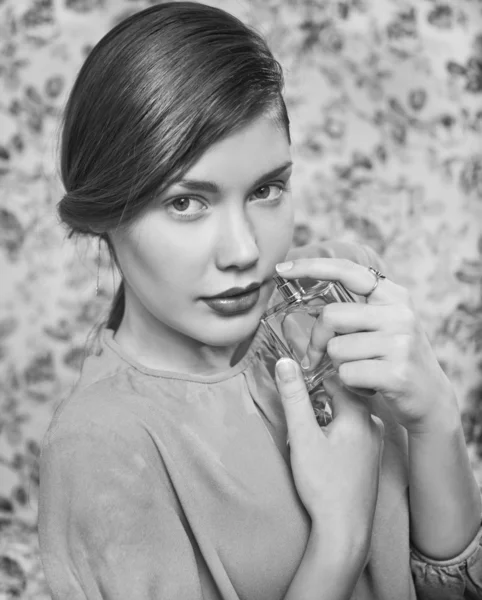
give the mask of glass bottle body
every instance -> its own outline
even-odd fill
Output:
[[[355,298],[338,282],[331,282],[321,281],[306,290],[295,282],[283,280],[279,277],[274,277],[284,300],[265,312],[261,321],[267,332],[279,358],[288,357],[296,361],[301,367],[301,361],[305,357],[314,324],[326,305],[335,302],[355,302]],[[319,363],[310,366],[302,371],[318,423],[323,426],[328,424],[331,420],[331,408],[323,388],[323,379],[336,372],[334,367],[326,351],[326,344],[333,334],[327,331],[325,335],[318,336],[323,340],[324,347],[318,348],[325,351]]]

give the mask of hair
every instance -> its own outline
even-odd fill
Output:
[[[232,15],[220,9],[195,2],[167,2],[138,12],[120,23],[107,33],[90,52],[79,72],[68,99],[61,126],[60,173],[66,193],[58,204],[58,216],[69,229],[69,237],[79,234],[101,237],[107,244],[112,260],[117,262],[108,232],[118,227],[128,227],[156,196],[181,177],[210,146],[264,114],[270,114],[290,138],[288,113],[282,95],[284,84],[282,70],[261,36]],[[113,299],[106,325],[116,330],[121,322],[125,305],[124,284],[122,280]]]

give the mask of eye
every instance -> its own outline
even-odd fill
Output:
[[[181,219],[190,219],[195,218],[206,209],[205,204],[199,199],[188,197],[180,197],[172,200],[167,204],[167,211],[174,216]]]
[[[268,184],[260,187],[256,189],[253,195],[256,199],[263,200],[274,201],[278,200],[286,189],[286,185],[282,184]]]

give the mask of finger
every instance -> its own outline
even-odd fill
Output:
[[[290,261],[276,266],[278,273],[288,279],[307,277],[314,279],[328,281],[339,281],[350,291],[358,295],[366,296],[370,294],[369,298],[371,303],[378,304],[383,304],[406,295],[406,293],[401,294],[402,288],[388,279],[380,280],[374,292],[370,293],[377,278],[365,267],[347,259],[327,258],[301,258],[294,261]],[[283,268],[285,264],[289,268]]]
[[[299,368],[295,361],[287,358],[281,358],[276,365],[276,381],[285,413],[288,429],[288,433],[291,445],[299,443],[313,435],[320,430],[314,414],[313,409],[303,377]]]
[[[392,342],[393,336],[384,332],[359,332],[333,337],[328,341],[326,349],[327,353],[330,358],[333,365],[337,369],[342,363],[369,359],[383,358],[387,358]]]
[[[385,427],[383,420],[375,414],[371,414],[371,418],[373,422],[377,428],[378,429],[381,441],[383,442]]]
[[[377,390],[358,387],[348,386],[344,384],[346,388],[358,395],[368,398],[373,397],[377,392]]]
[[[318,317],[313,325],[306,351],[301,363],[304,370],[310,370],[319,365],[326,353],[329,344],[337,333],[350,333],[354,331],[376,329],[380,328],[380,313],[373,310],[372,306],[368,312],[367,305],[334,303],[325,307]]]
[[[311,330],[310,339],[303,359],[301,363],[303,370],[310,370],[318,366],[326,354],[328,343],[333,337],[335,333],[334,329],[324,322],[322,315],[320,315],[317,319]]]
[[[395,391],[399,389],[402,383],[401,378],[391,367],[390,361],[383,359],[364,360],[348,362],[341,364],[338,370],[338,374],[343,384],[352,387],[358,387],[372,389],[380,392]]]
[[[379,472],[382,468],[383,457],[384,451],[385,426],[385,425],[381,418],[376,415],[372,414],[371,419],[376,428],[378,434],[378,438],[380,443],[379,448],[379,464],[378,462]]]
[[[397,309],[390,306],[381,306],[375,307],[365,304],[334,303],[326,306],[316,320],[312,328],[308,345],[301,364],[303,369],[308,371],[317,367],[327,352],[336,368],[344,360],[358,360],[368,358],[374,358],[386,354],[382,351],[388,346],[388,338],[383,330],[390,331],[397,328],[397,322],[396,317]],[[353,357],[349,358],[352,351]]]
[[[380,306],[374,306],[369,304],[357,303],[332,303],[324,307],[316,321],[318,323],[323,323],[323,327],[340,334],[345,334],[363,331],[373,331],[382,330],[388,332],[397,331],[406,327],[404,313],[408,311],[406,306],[402,306],[395,304]]]
[[[344,419],[346,418],[366,421],[370,415],[370,410],[367,404],[362,397],[345,387],[340,378],[336,375],[323,379],[323,386],[331,402],[331,406],[334,419]]]
[[[330,247],[332,243],[328,244],[324,243],[291,248],[286,256],[285,261],[292,261],[301,258],[317,258],[321,257],[330,258],[335,256],[334,250]],[[306,289],[311,287],[317,283],[318,281],[309,277],[304,278],[299,278],[299,282],[302,287]],[[340,244],[344,247],[346,243]]]

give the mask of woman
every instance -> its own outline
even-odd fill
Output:
[[[108,246],[123,277],[97,353],[87,359],[75,391],[57,410],[42,445],[39,533],[44,570],[54,599],[85,600],[128,598],[132,600],[347,599],[408,600],[418,598],[473,598],[482,593],[481,498],[470,469],[454,393],[435,358],[403,288],[366,267],[381,267],[372,250],[335,243],[289,252],[293,229],[293,209],[289,188],[291,168],[289,121],[282,95],[282,72],[262,39],[232,16],[195,2],[164,3],[134,15],[109,32],[91,52],[78,76],[67,105],[62,140],[62,175],[66,193],[59,206],[60,217],[73,233],[99,236]],[[334,421],[321,430],[316,422],[298,366],[286,359],[277,362],[259,321],[272,295],[276,266],[286,278],[336,279],[368,302],[328,307],[314,327],[308,359],[315,363],[324,349],[319,340],[328,329],[335,333],[326,348],[339,372],[324,385],[333,403]]]

